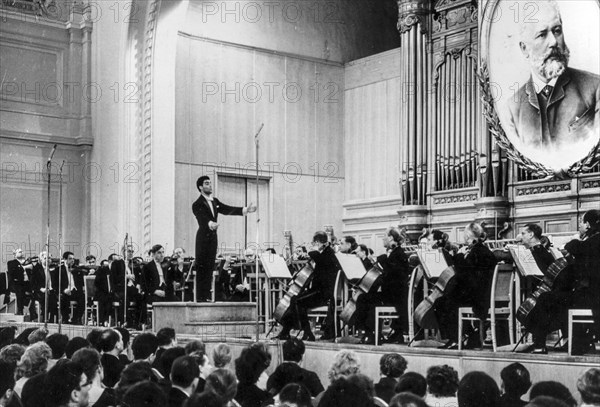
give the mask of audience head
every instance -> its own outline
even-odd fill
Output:
[[[355,374],[360,373],[360,361],[357,354],[353,351],[349,350],[341,350],[335,355],[334,360],[328,372],[328,376],[331,382],[332,382],[341,377],[346,377]]]
[[[380,359],[380,373],[387,377],[395,378],[399,378],[405,371],[407,367],[407,363],[405,359],[399,354],[395,353],[389,353],[383,355]]]
[[[205,353],[206,353],[206,347],[203,341],[199,340],[192,340],[186,344],[184,348],[186,356],[187,355],[189,355],[197,351],[201,351]]]
[[[100,351],[98,347],[98,343],[102,334],[103,330],[101,329],[93,328],[88,334],[86,338],[92,347]]]
[[[130,344],[130,335],[129,331],[125,328],[121,327],[115,327],[114,329],[120,333],[122,338],[123,346],[124,349],[127,349]]]
[[[185,355],[185,350],[181,347],[174,347],[165,350],[160,357],[158,364],[158,369],[163,376],[163,377],[168,378],[171,371],[172,366],[175,360],[179,357]]]
[[[44,382],[46,401],[46,406],[70,406],[75,405],[79,407],[87,407],[89,402],[89,393],[91,382],[86,376],[81,366],[77,363],[66,360],[58,363],[51,369],[45,377]]]
[[[177,345],[175,329],[171,328],[163,328],[158,331],[156,335],[158,342],[158,346],[166,349]]]
[[[181,356],[173,361],[170,373],[170,379],[173,385],[178,386],[185,389],[185,388],[192,387],[192,392],[194,391],[198,383],[200,372],[199,366],[194,358],[190,356]]]
[[[0,363],[0,405],[5,406],[9,404],[7,403],[11,400],[15,383],[14,372],[14,365],[6,361],[2,360]]]
[[[58,359],[62,358],[65,354],[66,347],[69,340],[67,335],[55,333],[47,337],[45,341],[50,347],[52,351],[52,359]]]
[[[103,330],[97,343],[97,347],[100,352],[111,352],[115,351],[119,353],[123,350],[123,341],[120,333],[116,329],[108,328]]]
[[[525,407],[570,407],[567,403],[552,397],[548,396],[538,396],[530,401]]]
[[[286,361],[300,362],[304,356],[305,350],[305,346],[303,342],[299,339],[295,338],[290,338],[284,342],[282,346],[283,360]]]
[[[264,352],[255,348],[249,347],[244,349],[243,349],[240,355],[235,361],[235,371],[239,383],[250,385],[256,383],[261,375],[266,369],[268,365],[267,362],[267,358]]]
[[[142,361],[134,362],[126,366],[121,375],[117,388],[117,397],[122,398],[129,388],[138,383],[145,381],[152,380],[153,376],[152,367],[148,362]]]
[[[317,407],[343,406],[364,407],[372,407],[372,398],[368,396],[366,392],[358,386],[350,381],[345,377],[339,377],[338,379],[334,380],[324,393]]]
[[[10,344],[14,341],[17,328],[13,326],[9,326],[9,327],[0,328],[0,349],[4,348],[5,346]]]
[[[574,407],[578,404],[570,392],[567,387],[560,383],[555,381],[542,381],[537,383],[531,388],[530,395],[530,400],[532,400],[539,396],[548,396],[565,402],[569,407]]]
[[[592,368],[583,373],[583,375],[577,380],[577,388],[581,396],[582,401],[587,404],[598,405],[600,406],[600,369],[596,368]]]
[[[290,383],[285,386],[279,393],[278,397],[279,397],[280,404],[287,405],[293,405],[297,407],[312,407],[311,399],[311,395],[309,391],[303,385],[296,383]]]
[[[420,397],[425,397],[427,389],[427,382],[424,376],[418,373],[414,372],[406,372],[398,379],[398,383],[395,388],[395,392],[398,393],[409,392],[416,395]]]
[[[142,333],[134,338],[132,345],[132,351],[134,360],[146,360],[151,364],[154,360],[155,356],[158,346],[158,340],[154,334],[150,333]]]
[[[347,377],[348,381],[354,385],[361,389],[372,399],[375,395],[375,389],[373,380],[367,376],[359,373],[360,374],[354,374]]]
[[[272,359],[272,356],[269,350],[269,348],[266,342],[262,341],[258,341],[249,346],[252,347],[250,348],[256,349],[263,353],[266,359],[266,366],[265,368],[269,367],[270,364]]]
[[[31,345],[45,340],[45,339],[48,334],[48,330],[45,328],[39,328],[32,331],[27,338],[28,340],[29,345]]]
[[[91,345],[88,340],[82,337],[74,337],[69,340],[65,348],[65,355],[67,359],[71,359],[73,354],[78,350],[85,348],[89,348]]]
[[[124,407],[168,407],[168,400],[166,395],[162,389],[157,384],[147,380],[138,383],[130,387],[125,393],[122,399],[121,406]]]
[[[428,369],[426,378],[428,391],[430,394],[436,397],[454,397],[458,389],[459,382],[457,370],[447,365],[440,365],[438,366],[432,366]]]
[[[48,361],[52,356],[52,349],[44,342],[37,342],[26,349],[17,365],[18,377],[25,377],[29,378],[39,373],[46,372],[48,365]]]
[[[459,407],[495,407],[499,404],[500,393],[495,380],[485,373],[478,371],[473,371],[465,375],[459,383],[457,395]]]
[[[185,402],[184,407],[224,407],[228,404],[224,404],[219,396],[213,393],[204,391],[206,392],[198,394],[194,394]]]
[[[235,397],[238,386],[236,376],[229,369],[215,369],[206,379],[204,392],[209,392],[215,394],[225,404],[229,403]]]
[[[12,344],[4,347],[0,350],[0,360],[8,363],[15,369],[17,364],[21,358],[24,353],[26,349],[23,345],[17,344]]]
[[[101,358],[99,352],[94,349],[90,348],[82,348],[74,353],[71,359],[74,362],[79,364],[82,368],[88,379],[92,382],[100,373],[102,379],[102,371]]]
[[[232,359],[231,349],[228,344],[222,343],[218,343],[215,347],[212,352],[213,364],[216,369],[223,368],[229,365]]]
[[[528,391],[531,386],[530,373],[521,363],[515,362],[502,369],[501,373],[502,385],[504,392],[519,398]]]
[[[424,400],[420,397],[410,392],[404,392],[397,394],[390,400],[389,407],[428,407]]]

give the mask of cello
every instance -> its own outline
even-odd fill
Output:
[[[355,289],[352,296],[345,306],[339,318],[347,325],[352,325],[357,306],[357,302],[359,297],[364,294],[368,294],[374,288],[376,281],[382,276],[382,270],[379,265],[375,264],[369,269],[361,279],[357,285],[353,287]]]
[[[437,322],[434,311],[434,305],[437,300],[453,290],[456,284],[454,266],[449,266],[441,273],[432,289],[431,293],[419,303],[414,312],[414,320],[421,329],[437,327]]]
[[[312,279],[314,271],[313,262],[308,262],[304,267],[295,274],[285,294],[283,295],[273,313],[273,319],[281,324],[284,317],[290,310],[292,299],[302,293]]]

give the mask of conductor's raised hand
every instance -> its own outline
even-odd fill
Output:
[[[247,213],[251,213],[256,212],[257,208],[257,206],[253,203],[251,202],[247,207]]]

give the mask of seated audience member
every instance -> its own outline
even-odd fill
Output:
[[[29,345],[32,345],[38,342],[44,341],[46,338],[48,334],[48,330],[47,329],[42,327],[43,328],[38,328],[33,330],[27,337],[27,338]]]
[[[427,387],[427,382],[424,376],[418,373],[414,372],[409,372],[402,374],[399,379],[395,389],[396,393],[408,392],[422,398],[426,397]]]
[[[584,373],[577,381],[577,388],[581,396],[582,403],[580,407],[600,406],[600,369],[596,368],[591,368]]]
[[[297,383],[291,383],[284,386],[279,393],[275,404],[276,406],[299,407],[312,407],[311,395],[308,389],[302,385]]]
[[[375,392],[377,397],[378,397],[387,403],[389,403],[391,399],[396,393],[395,389],[398,382],[399,377],[403,374],[407,367],[407,362],[402,356],[396,353],[389,353],[383,355],[380,359],[380,372],[381,378],[379,382],[375,384]]]
[[[134,361],[145,361],[152,365],[155,359],[158,346],[158,341],[155,335],[151,333],[142,333],[135,337],[132,343],[132,350]]]
[[[227,404],[223,404],[221,400],[218,396],[213,393],[209,392],[204,392],[199,394],[195,394],[189,399],[188,399],[184,405],[184,407],[227,407]]]
[[[255,348],[249,347],[242,350],[241,354],[235,361],[235,370],[237,378],[239,382],[235,400],[239,403],[241,407],[259,407],[268,402],[273,402],[268,392],[259,388],[257,383],[262,374],[266,369],[268,365],[268,360],[264,352]]]
[[[72,356],[77,350],[85,348],[90,348],[91,346],[88,340],[82,337],[74,337],[69,340],[65,348],[65,355],[67,359],[71,359]]]
[[[222,343],[218,343],[215,347],[212,352],[213,366],[218,369],[223,368],[228,368],[230,364],[232,359],[231,349],[228,344]]]
[[[158,343],[158,349],[156,353],[156,357],[154,362],[153,367],[160,370],[158,364],[163,352],[170,348],[177,346],[176,334],[173,328],[162,328],[157,332],[156,336]],[[168,377],[168,371],[167,374]]]
[[[208,358],[204,352],[199,350],[193,352],[189,355],[194,359],[199,367],[199,380],[196,389],[195,393],[202,393],[204,390],[206,381],[206,377],[210,374],[213,369]]]
[[[403,392],[395,395],[391,400],[388,407],[428,407],[424,400],[413,393],[407,392]]]
[[[114,329],[118,331],[121,335],[123,342],[123,351],[118,356],[121,361],[124,365],[131,363],[131,361],[129,357],[131,349],[130,348],[131,343],[129,330],[122,327],[115,327]]]
[[[52,356],[48,363],[47,371],[49,370],[55,365],[57,361],[65,356],[65,352],[66,346],[69,340],[67,336],[63,334],[54,333],[48,336],[45,341],[50,347],[52,351]]]
[[[98,348],[102,355],[101,357],[101,361],[104,372],[103,384],[108,387],[112,388],[116,385],[125,366],[118,357],[123,349],[123,342],[120,333],[112,328],[108,328],[103,331],[98,342]]]
[[[256,384],[261,390],[267,390],[267,382],[269,377],[267,373],[266,374],[266,370],[270,365],[272,360],[272,356],[270,352],[269,347],[267,343],[263,341],[258,341],[250,345],[250,347],[259,351],[262,352],[266,360],[265,363],[265,370],[263,371]]]
[[[31,327],[23,330],[12,342],[15,344],[19,344],[25,346],[29,346],[30,344],[29,340],[28,338],[30,334],[38,329],[39,328]]]
[[[102,383],[104,374],[101,362],[100,354],[95,349],[83,348],[75,352],[71,360],[74,362],[79,364],[88,378],[92,383],[89,392],[89,403],[90,407],[107,407],[116,405],[116,401],[115,390],[111,388],[105,388]]]
[[[20,397],[13,391],[15,383],[14,376],[14,366],[6,361],[0,361],[0,406],[13,407],[21,407]]]
[[[525,407],[570,407],[567,403],[552,397],[548,396],[539,396],[530,401]]]
[[[98,343],[102,334],[103,330],[104,329],[102,329],[95,328],[90,331],[86,337],[86,339],[90,344],[90,346],[94,348],[100,352],[99,348],[98,347]]]
[[[200,372],[199,366],[194,358],[190,356],[180,356],[173,362],[170,374],[170,378],[172,386],[168,394],[169,407],[182,407],[185,402],[195,391],[198,383]]]
[[[347,377],[340,377],[332,382],[331,384],[323,394],[317,406],[320,407],[345,406],[360,407],[372,407],[373,403],[372,399],[368,396],[366,392],[357,385],[349,381]]]
[[[447,365],[442,365],[438,366],[431,366],[427,371],[426,379],[427,383],[427,395],[424,400],[430,405],[456,405],[457,403],[456,394],[459,382],[458,374],[455,369]]]
[[[168,399],[164,392],[157,384],[150,381],[144,381],[134,385],[124,394],[121,406],[132,407],[168,407]]]
[[[548,396],[564,402],[570,407],[574,407],[577,406],[577,402],[574,398],[570,392],[567,387],[560,383],[555,381],[543,381],[537,383],[531,388],[529,396],[531,401],[532,400],[539,396]]]
[[[186,355],[190,355],[194,352],[199,351],[206,353],[206,347],[203,341],[199,340],[192,340],[186,344],[184,348],[185,352]]]
[[[183,348],[179,347],[175,347],[166,350],[163,352],[158,363],[158,370],[164,378],[168,379],[170,375],[171,370],[173,363],[177,358],[181,356],[185,356],[185,352]]]
[[[515,362],[503,368],[501,372],[502,386],[503,393],[500,399],[499,407],[521,407],[528,403],[520,399],[528,391],[531,386],[531,382],[529,372],[522,364]]]
[[[349,382],[359,388],[368,396],[371,401],[374,401],[375,395],[375,391],[374,384],[373,380],[369,377],[363,374],[354,374],[347,377]]]
[[[212,393],[218,397],[223,406],[229,406],[230,403],[240,406],[233,400],[236,394],[238,385],[236,377],[230,370],[224,369],[216,369],[211,374],[206,377],[205,389],[203,393]]]
[[[467,373],[461,380],[458,387],[457,398],[459,407],[497,407],[499,402],[500,395],[498,387],[495,381],[490,376],[483,372],[477,371],[472,371],[474,372]]]
[[[74,362],[66,360],[57,364],[47,374],[44,382],[46,406],[51,407],[87,407],[89,398],[89,390],[91,386],[91,382],[87,377],[80,365]]]
[[[278,366],[268,379],[267,384],[267,389],[271,395],[278,394],[281,389],[286,385],[290,383],[295,383],[302,384],[309,391],[311,396],[315,397],[325,389],[316,373],[305,369],[300,366],[302,360],[305,352],[305,345],[300,339],[294,338],[290,338],[283,343],[282,347],[283,359],[283,363]]]
[[[16,366],[19,361],[26,350],[25,346],[18,344],[10,344],[0,349],[0,360],[9,363],[12,367],[13,371],[16,371]]]
[[[17,365],[17,381],[13,390],[21,397],[21,392],[28,379],[36,375],[47,371],[48,362],[52,355],[52,349],[44,342],[37,342],[27,348]]]
[[[127,366],[123,371],[115,391],[116,391],[117,401],[121,402],[126,392],[136,384],[146,381],[153,381],[153,373],[151,365],[143,361],[138,362],[134,362]]]
[[[360,361],[357,354],[353,351],[349,350],[341,350],[334,356],[334,360],[328,371],[328,376],[330,384],[340,378],[346,378],[351,375],[360,373]],[[322,392],[314,398],[314,405],[318,405],[325,392]]]
[[[37,407],[44,406],[46,402],[45,395],[45,381],[47,372],[42,372],[32,377],[27,381],[23,387],[21,395],[21,402],[23,407]],[[65,359],[64,361],[60,361],[60,363],[64,363],[67,361]]]

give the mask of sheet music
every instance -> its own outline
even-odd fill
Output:
[[[542,277],[544,276],[542,272],[539,268],[530,250],[526,248],[522,245],[507,245],[507,249],[508,248],[518,269],[522,276],[535,276]]]
[[[574,235],[563,236],[565,235],[557,236],[548,235],[549,240],[550,240],[555,248],[559,249],[563,249],[566,243],[567,243],[574,239]]]
[[[448,269],[448,265],[444,256],[441,249],[418,249],[417,254],[427,278],[438,278],[447,267]]]
[[[361,279],[365,275],[367,271],[364,266],[360,258],[355,255],[351,254],[340,253],[336,253],[336,257],[339,263],[344,274],[348,280],[357,279]]]
[[[260,260],[267,276],[269,278],[291,279],[292,277],[285,261],[282,257],[273,254],[269,252],[265,252],[260,255]]]

